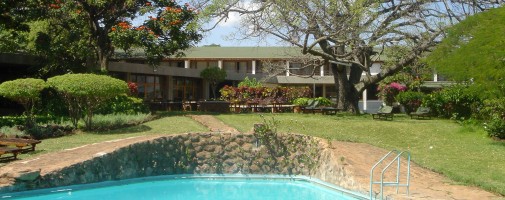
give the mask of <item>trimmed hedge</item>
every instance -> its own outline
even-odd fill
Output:
[[[65,74],[67,75],[56,76],[48,79],[48,83],[51,87],[55,88],[64,99],[68,107],[70,117],[74,126],[77,127],[79,119],[84,115],[85,127],[89,129],[92,127],[92,119],[94,111],[107,100],[122,94],[126,94],[128,91],[127,83],[121,80],[104,75],[88,74]]]

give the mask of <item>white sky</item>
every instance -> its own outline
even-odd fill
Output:
[[[259,41],[256,39],[247,39],[249,40],[236,39],[243,37],[240,33],[239,28],[242,28],[240,23],[241,21],[241,16],[237,13],[230,13],[227,20],[225,22],[224,20],[219,23],[218,26],[211,31],[205,34],[201,42],[196,45],[200,46],[213,44],[217,44],[223,46],[280,46],[274,39],[270,38],[265,40]],[[243,6],[249,8],[256,7],[247,2]],[[213,21],[213,25],[214,23],[217,21]]]

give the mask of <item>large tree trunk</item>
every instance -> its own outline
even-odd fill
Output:
[[[109,59],[109,55],[108,57],[109,52],[105,52],[108,50],[102,50],[101,46],[100,48],[99,46],[98,55],[98,64],[100,68],[101,71],[107,71],[108,69]]]
[[[359,114],[359,109],[358,105],[359,101],[358,93],[353,84],[349,80],[347,74],[346,66],[334,64],[331,64],[331,69],[333,73],[335,84],[337,91],[337,108],[345,111],[354,113]]]
[[[100,24],[99,20],[100,18],[92,14],[90,14],[90,18],[89,23],[91,27],[91,33],[93,38],[92,40],[96,41],[96,44],[97,64],[100,68],[101,71],[106,71],[108,70],[109,58],[113,55],[113,51],[112,42],[108,35],[108,30],[111,28],[107,26],[105,27],[101,27]]]

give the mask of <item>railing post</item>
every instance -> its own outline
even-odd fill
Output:
[[[373,184],[380,184],[380,188],[381,198],[382,200],[384,195],[384,189],[383,191],[384,186],[396,186],[396,193],[398,194],[400,186],[405,186],[407,190],[407,195],[409,195],[410,191],[409,192],[410,182],[410,162],[411,158],[410,156],[410,152],[404,151],[401,152],[397,150],[392,150],[379,160],[372,168],[370,172],[370,199],[372,200],[373,198]],[[390,156],[393,152],[397,154],[396,155],[386,166],[382,168],[380,182],[375,182],[373,178],[374,169],[380,164],[383,163],[386,158]],[[385,173],[389,167],[390,167],[396,160],[397,164],[396,182],[384,182],[384,177]],[[401,164],[401,157],[403,153],[407,154],[407,183],[403,185],[401,183],[400,185]]]

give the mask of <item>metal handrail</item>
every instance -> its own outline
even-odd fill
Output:
[[[410,179],[410,163],[411,157],[410,152],[406,151],[401,152],[397,150],[392,150],[379,160],[372,168],[370,172],[370,199],[372,200],[373,198],[373,184],[380,184],[380,187],[381,199],[383,199],[383,187],[386,186],[396,186],[396,191],[398,194],[399,188],[400,186],[405,187],[407,191],[407,195],[409,195]],[[396,160],[397,162],[397,169],[396,182],[384,182],[384,175],[386,171]],[[380,182],[374,182],[373,177],[374,171],[377,166],[382,163],[387,158],[391,156],[389,155],[395,155],[392,153],[396,153],[396,156],[383,168],[382,169],[381,174],[381,178]],[[407,154],[407,183],[405,184],[400,184],[400,177],[401,161],[401,157],[403,153]]]

